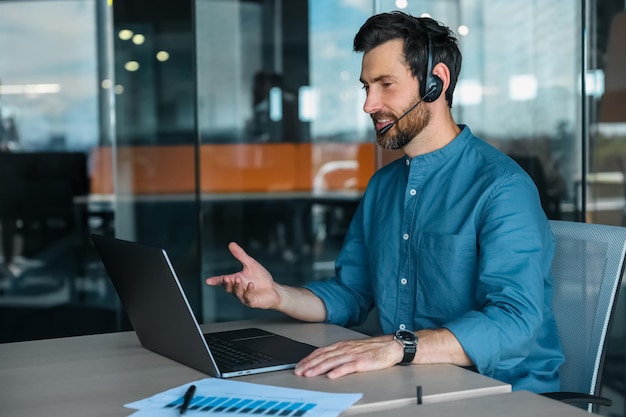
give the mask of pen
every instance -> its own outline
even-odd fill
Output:
[[[195,393],[196,387],[195,385],[190,385],[186,392],[185,393],[183,398],[183,402],[180,408],[180,413],[181,415],[185,413],[192,400]]]

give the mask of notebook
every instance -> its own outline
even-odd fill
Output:
[[[165,249],[119,239],[92,234],[91,238],[142,346],[150,350],[214,377],[223,378],[294,368],[299,361],[313,351],[316,347],[257,328],[251,328],[203,334],[197,322]],[[237,363],[231,363],[241,356],[245,358]]]

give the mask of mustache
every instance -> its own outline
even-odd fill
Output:
[[[374,121],[381,119],[389,119],[395,122],[399,118],[395,115],[390,113],[384,112],[378,112],[370,114],[371,119]]]

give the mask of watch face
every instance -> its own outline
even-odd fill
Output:
[[[398,339],[402,341],[411,343],[412,342],[414,343],[416,340],[416,336],[413,332],[405,330],[399,330],[395,332],[395,336],[397,340]]]
[[[414,359],[416,353],[417,347],[417,335],[411,331],[405,330],[397,330],[395,333],[394,338],[399,341],[403,345],[404,349],[404,354],[403,359],[398,363],[402,365],[407,365],[411,364]]]

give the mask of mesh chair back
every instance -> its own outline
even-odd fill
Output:
[[[598,395],[605,350],[605,341],[609,324],[612,317],[622,277],[626,252],[626,228],[622,227],[551,220],[550,225],[556,237],[556,250],[552,267],[554,283],[553,308],[566,360],[561,369],[561,391],[579,392]]]

